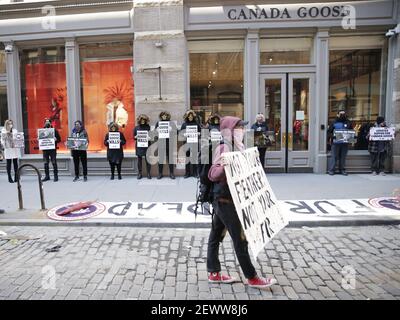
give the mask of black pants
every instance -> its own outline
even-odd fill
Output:
[[[371,167],[372,171],[374,171],[378,173],[383,172],[384,172],[384,165],[386,157],[386,152],[378,152],[376,153],[371,153]]]
[[[215,201],[213,204],[215,211],[213,218],[211,231],[209,236],[207,258],[207,266],[208,272],[221,272],[221,267],[219,257],[219,246],[223,239],[227,231],[228,231],[232,239],[237,258],[245,276],[248,279],[252,278],[256,276],[256,271],[251,261],[248,249],[248,243],[245,237],[240,221],[238,217],[233,203],[223,203]]]
[[[164,166],[164,164],[165,160],[169,167],[169,171],[170,175],[174,173],[174,165],[170,163],[169,144],[169,140],[167,139],[163,139],[168,141],[163,141],[161,138],[159,141],[159,145],[158,154],[159,160],[158,169],[159,175],[162,175]]]
[[[185,174],[189,176],[193,176],[197,177],[198,175],[197,164],[191,162],[192,152],[192,150],[190,149],[186,151],[186,156],[189,160],[189,162],[185,164]],[[197,160],[198,158],[198,154],[195,158]]]
[[[265,160],[266,148],[258,148],[260,160],[263,168],[265,169]]]
[[[115,170],[115,168],[117,168],[117,172],[120,177],[121,173],[122,162],[116,163],[109,161],[112,176],[114,176]]]
[[[348,144],[346,143],[338,143],[336,144],[332,144],[330,164],[329,167],[329,171],[334,172],[335,172],[336,164],[337,160],[339,160],[339,171],[342,172],[345,170],[345,166],[346,158],[348,150]]]
[[[6,159],[6,165],[7,173],[9,178],[12,178],[11,173],[11,169],[12,163],[13,163],[15,179],[16,182],[17,178],[18,164],[18,159],[16,158],[14,159]]]
[[[79,177],[80,165],[79,167],[80,162],[82,163],[83,171],[83,175],[84,177],[87,176],[87,151],[81,150],[74,150],[72,154],[74,165],[75,176],[78,177]]]
[[[138,170],[139,174],[143,174],[143,159],[145,160],[146,166],[147,174],[150,174],[151,169],[151,165],[148,161],[146,156],[142,156],[138,155]]]
[[[45,175],[46,177],[50,177],[49,166],[49,162],[51,161],[53,167],[54,177],[58,177],[58,171],[57,160],[56,158],[57,154],[56,150],[44,150],[43,153],[44,167],[45,171]]]

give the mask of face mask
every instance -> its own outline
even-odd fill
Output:
[[[219,124],[219,120],[217,118],[215,121],[214,119],[214,124],[218,125]]]
[[[145,120],[141,120],[140,124],[141,123],[143,126],[145,124]]]
[[[50,128],[52,126],[48,123],[46,123],[45,126],[45,128]]]
[[[193,116],[190,115],[188,118],[189,121],[193,121]]]

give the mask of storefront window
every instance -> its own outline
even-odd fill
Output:
[[[94,152],[101,152],[106,150],[104,143],[104,137],[108,130],[108,124],[112,122],[118,123],[127,140],[126,150],[132,151],[134,147],[133,134],[133,129],[135,124],[134,105],[134,86],[132,74],[133,62],[133,42],[119,42],[117,43],[101,43],[80,45],[82,98],[83,116],[86,129],[90,138],[89,151]]]
[[[222,116],[230,115],[243,118],[244,114],[243,99],[243,49],[244,43],[240,40],[215,40],[211,41],[189,41],[190,63],[190,82],[191,108],[199,114],[204,124],[208,118],[212,113],[218,113]]]
[[[298,64],[310,64],[310,54],[312,46],[312,38],[295,38],[275,39],[272,38],[268,39],[260,39],[260,65]]]
[[[59,131],[62,141],[58,146],[60,152],[67,152],[64,143],[68,135],[68,118],[66,80],[65,49],[62,45],[57,47],[47,47],[43,48],[22,50],[20,54],[21,60],[21,76],[23,119],[26,142],[26,153],[31,154],[40,153],[37,141],[37,129],[43,127],[45,117],[51,120],[53,127]]]
[[[357,142],[349,147],[358,150],[366,150],[368,146],[368,142],[365,136],[368,134],[370,125],[373,124],[380,112],[380,106],[381,96],[384,92],[381,88],[381,69],[382,49],[360,49],[356,50],[331,50],[329,58],[330,62],[329,73],[329,109],[328,122],[333,123],[339,110],[345,110],[357,133]]]
[[[9,119],[8,118],[7,98],[7,87],[4,85],[0,85],[0,127],[4,126],[5,120]]]

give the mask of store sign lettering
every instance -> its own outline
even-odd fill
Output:
[[[275,7],[259,8],[244,8],[240,9],[236,8],[233,8],[227,11],[227,15],[229,19],[234,21],[241,20],[252,20],[275,19],[290,19],[297,18],[295,19],[324,18],[332,18],[345,17],[349,15],[348,6],[328,6],[318,7],[312,6],[314,7],[301,7],[296,10],[290,10],[286,7],[282,8]]]

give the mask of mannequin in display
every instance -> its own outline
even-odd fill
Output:
[[[50,109],[51,110],[51,114],[49,118],[51,123],[54,128],[59,130],[61,127],[61,112],[62,110],[56,98],[52,98]]]
[[[113,122],[118,124],[120,128],[125,128],[128,122],[128,113],[125,108],[122,102],[117,98],[113,98],[112,102],[111,102],[105,107],[107,108],[106,121],[107,126]]]

